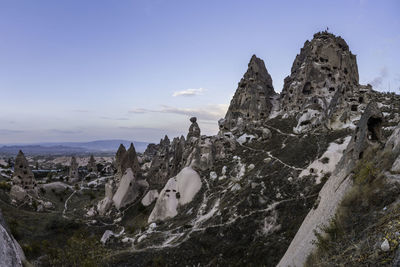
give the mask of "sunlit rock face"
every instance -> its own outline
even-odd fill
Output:
[[[202,184],[199,174],[190,167],[185,167],[176,177],[170,178],[158,197],[156,204],[153,210],[148,219],[148,222],[151,222],[159,220],[164,220],[168,218],[172,218],[178,214],[177,208],[190,202],[201,188]]]
[[[272,79],[265,66],[264,61],[254,55],[253,55],[248,65],[248,69],[239,83],[237,89],[226,114],[225,119],[219,121],[220,130],[231,131],[235,128],[240,126],[238,122],[243,123],[261,120],[268,118],[272,108],[271,97],[275,95],[275,92],[272,83]]]
[[[30,168],[25,156],[22,151],[19,151],[15,161],[15,165],[14,169],[13,180],[14,185],[18,185],[22,188],[26,190],[30,190],[35,189],[37,185],[33,173]]]
[[[327,32],[315,33],[313,40],[305,42],[304,46],[296,57],[292,66],[290,76],[286,77],[285,79],[280,101],[281,109],[286,114],[296,116],[298,123],[294,131],[298,133],[306,132],[318,126],[322,125],[328,128],[338,128],[353,122],[356,116],[364,109],[370,98],[369,94],[372,89],[370,86],[360,86],[356,56],[352,54],[346,42],[341,38]]]
[[[25,258],[21,248],[17,242],[13,237],[8,229],[6,224],[3,218],[3,216],[0,209],[0,266],[11,266],[22,267],[23,263],[22,262]]]

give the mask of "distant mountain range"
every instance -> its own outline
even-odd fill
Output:
[[[0,145],[0,154],[9,154],[13,155],[18,153],[19,150],[22,150],[25,154],[30,155],[59,155],[78,154],[101,153],[112,153],[116,152],[120,144],[123,144],[127,149],[133,141],[135,148],[137,152],[144,152],[146,148],[149,143],[145,142],[122,140],[96,140],[98,141],[84,142],[49,142],[29,144],[22,144]]]

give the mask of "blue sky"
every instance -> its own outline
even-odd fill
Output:
[[[343,0],[339,1],[189,1],[143,1],[70,0],[66,1],[40,0],[0,0],[0,143],[26,143],[48,141],[82,141],[123,138],[132,140],[157,141],[165,134],[172,136],[186,135],[191,115],[197,115],[203,134],[217,133],[217,121],[224,113],[253,53],[265,61],[276,91],[281,91],[284,77],[288,76],[294,59],[306,40],[311,38],[314,33],[329,27],[330,31],[344,38],[357,58],[361,84],[373,83],[376,89],[382,91],[396,91],[400,86],[400,1]]]

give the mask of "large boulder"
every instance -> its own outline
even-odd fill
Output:
[[[148,183],[144,180],[137,180],[133,173],[132,169],[128,168],[125,173],[122,177],[117,190],[112,199],[114,204],[117,209],[124,207],[132,203],[139,197],[141,193],[143,193],[148,186]]]
[[[25,260],[25,256],[19,244],[14,238],[8,228],[5,222],[2,214],[0,209],[0,266],[5,267],[9,266],[18,267],[22,267]]]
[[[148,223],[160,220],[165,220],[173,217],[178,214],[177,208],[188,203],[192,201],[194,197],[201,188],[202,184],[199,174],[190,167],[184,167],[178,175],[174,177],[169,179],[167,183],[160,193],[155,206],[150,215],[148,219]]]

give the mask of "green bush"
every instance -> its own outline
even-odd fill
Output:
[[[107,251],[101,244],[96,237],[88,237],[89,233],[76,232],[72,237],[68,239],[66,246],[62,248],[46,248],[48,257],[49,265],[54,266],[82,266],[87,267],[96,266],[102,266],[103,261],[103,257],[107,256]]]
[[[3,189],[5,191],[10,191],[11,189],[11,185],[8,183],[4,181],[0,182],[0,189]]]

